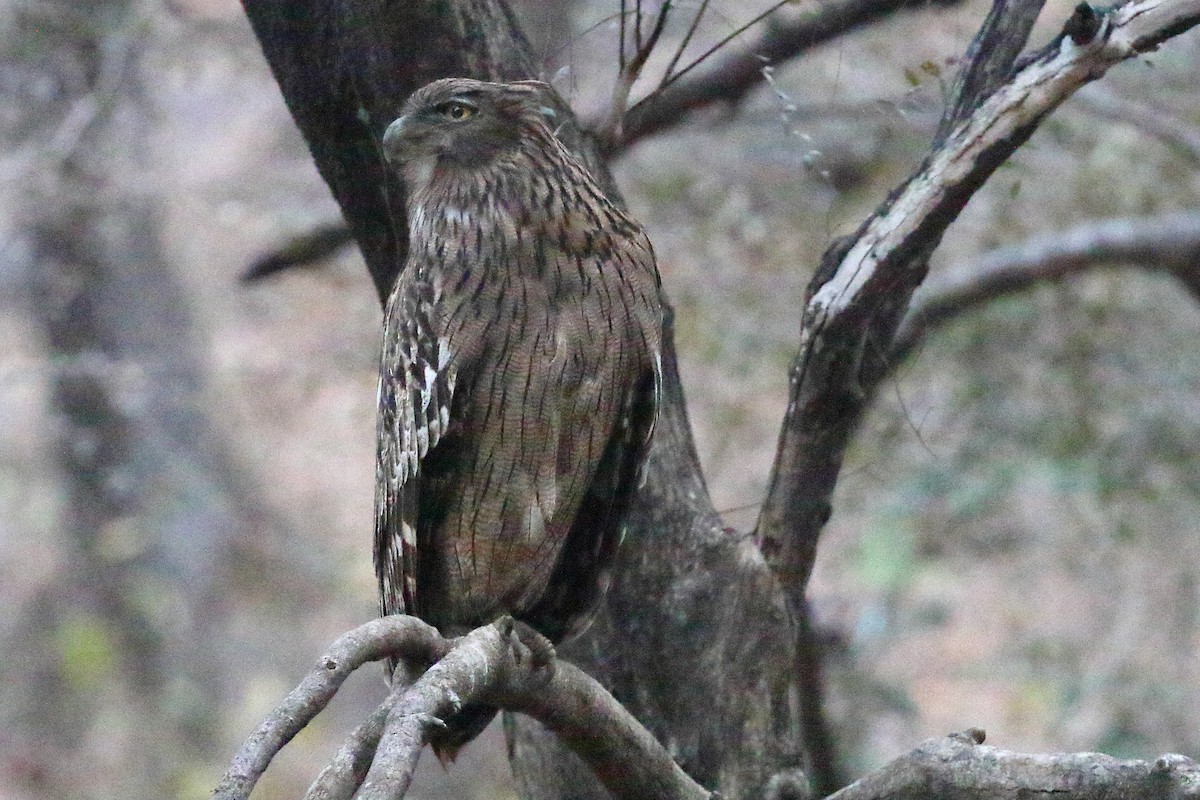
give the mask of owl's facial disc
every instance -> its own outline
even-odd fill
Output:
[[[437,94],[406,103],[403,115],[389,126],[383,137],[383,151],[389,162],[399,165],[409,178],[431,178],[434,171],[440,168],[470,170],[490,165],[507,150],[517,147],[519,143],[519,123],[487,93],[482,91],[467,91],[450,94]]]

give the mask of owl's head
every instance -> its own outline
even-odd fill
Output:
[[[400,117],[390,124],[383,137],[383,152],[389,162],[400,167],[410,182],[427,180],[434,170],[449,168],[468,171],[485,167],[518,150],[530,131],[552,125],[555,112],[549,104],[549,87],[539,82],[493,83],[461,78],[437,80],[417,90],[404,103]]]

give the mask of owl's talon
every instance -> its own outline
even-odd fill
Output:
[[[423,713],[419,715],[423,724],[428,727],[440,730],[444,730],[448,727],[446,722],[442,718],[433,714]]]
[[[518,640],[529,650],[532,660],[532,667],[535,672],[548,668],[552,668],[557,656],[553,643],[546,637],[524,622],[516,621],[514,631]]]

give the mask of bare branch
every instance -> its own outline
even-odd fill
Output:
[[[456,641],[453,649],[403,692],[389,713],[374,761],[358,793],[361,800],[391,800],[404,796],[410,784],[421,752],[435,730],[444,726],[444,721],[466,706],[490,699],[505,683],[544,685],[551,675],[543,664],[540,670],[513,634],[514,626],[512,618],[504,618],[496,623],[478,629]]]
[[[768,18],[760,36],[746,47],[705,62],[717,49],[711,49],[682,70],[666,76],[659,88],[628,110],[622,123],[620,139],[603,141],[602,146],[609,155],[635,142],[678,125],[688,112],[719,103],[736,103],[763,82],[763,66],[776,65],[799,55],[805,51],[866,24],[878,21],[899,10],[928,8],[929,0],[833,0],[812,9]],[[942,0],[942,4],[953,4],[959,0]],[[702,70],[696,69],[702,62],[707,66]]]
[[[348,674],[365,662],[395,655],[414,667],[436,660],[413,684],[399,689],[352,734],[307,793],[308,799],[341,800],[355,794],[363,800],[402,798],[410,785],[420,753],[442,721],[469,704],[484,704],[529,714],[548,728],[589,765],[615,800],[706,800],[711,795],[679,768],[655,738],[596,681],[566,661],[546,661],[524,645],[508,617],[452,641],[444,640],[436,630],[413,617],[391,616],[370,622],[341,637],[298,686],[243,745],[213,796],[222,800],[246,799],[275,754],[324,708]]]
[[[676,73],[665,75],[660,88],[665,88],[692,71],[743,33],[772,15],[791,0],[780,0],[773,5],[757,15],[728,34],[685,67]]]
[[[934,140],[935,145],[941,144],[955,127],[969,117],[975,108],[1008,78],[1018,57],[1028,41],[1029,34],[1044,4],[1044,0],[994,0],[993,6],[967,51],[964,65],[957,77],[953,94],[955,101],[946,108]]]
[[[627,0],[621,0],[620,6],[619,17],[618,68],[620,74],[624,74],[626,66],[625,48],[626,36],[626,30]]]
[[[326,706],[348,676],[365,663],[396,655],[407,661],[428,663],[441,657],[449,646],[433,627],[412,616],[390,616],[371,621],[340,637],[318,661],[315,667],[243,744],[213,794],[217,800],[246,799],[274,756]]]
[[[670,61],[665,69],[660,83],[655,92],[661,90],[669,79],[674,75],[676,66],[689,45],[707,10],[710,0],[702,0],[690,23],[686,32]]]
[[[374,762],[358,795],[363,800],[381,800],[404,796],[420,751],[441,719],[467,705],[479,703],[525,712],[541,722],[587,762],[615,800],[641,798],[669,800],[702,800],[710,795],[686,775],[652,736],[596,681],[565,661],[540,666],[513,634],[512,621],[507,619],[477,630],[457,641],[454,649],[408,689],[392,710]]]
[[[630,93],[664,29],[671,9],[671,0],[664,0],[648,38],[643,43],[641,28],[641,2],[637,3],[635,13],[636,17],[635,30],[635,52],[633,58],[627,61],[624,57],[624,47],[623,40],[621,45],[622,55],[618,77],[615,83],[608,118],[595,132],[597,137],[603,141],[613,141],[620,138],[622,126]]]
[[[1024,797],[1053,797],[1057,800],[1094,800],[1099,797],[1118,797],[1124,800],[1157,800],[1196,797],[1200,779],[1200,766],[1190,759],[1176,754],[1161,755],[1153,764],[1138,760],[1123,761],[1098,753],[1035,755],[1016,753],[982,745],[983,731],[975,730],[926,741],[912,751],[831,796],[827,800],[913,800],[931,798],[942,800],[1013,800]]]
[[[799,607],[815,555],[817,540],[830,511],[830,499],[849,439],[878,384],[890,369],[886,356],[912,293],[925,275],[928,257],[970,197],[1029,136],[1049,113],[1080,87],[1104,74],[1112,66],[1148,50],[1200,22],[1200,0],[1136,0],[1101,14],[1081,5],[1061,38],[1032,56],[936,149],[917,173],[865,222],[855,235],[831,247],[810,287],[802,324],[800,349],[790,374],[790,396],[769,490],[756,531],[765,553],[791,593],[793,606]]]
[[[635,5],[634,32],[635,51],[640,51],[643,45],[641,25],[642,19],[642,15],[641,0],[636,0]]]
[[[702,800],[713,797],[685,773],[651,734],[598,682],[569,662],[559,661],[550,685],[539,691],[509,690],[498,693],[502,706],[529,714],[551,730],[592,768],[614,800],[660,799],[665,800]]]
[[[279,247],[256,259],[240,276],[241,281],[254,282],[276,273],[298,267],[312,265],[332,256],[345,247],[353,243],[353,236],[344,222],[340,220],[336,222],[325,223],[292,238]]]
[[[1129,125],[1176,148],[1194,164],[1200,165],[1200,128],[1159,107],[1120,96],[1110,90],[1096,86],[1090,86],[1078,93],[1076,101],[1091,113]]]
[[[349,736],[306,793],[305,800],[339,800],[352,797],[365,778],[375,754],[389,714],[400,696],[400,692],[392,692],[384,702],[362,723]]]
[[[1082,225],[1064,232],[1032,238],[1018,246],[1002,248],[986,254],[968,268],[960,268],[944,278],[926,285],[914,296],[914,302],[896,335],[889,360],[895,365],[905,358],[933,331],[964,313],[1006,295],[1026,290],[1039,283],[1058,280],[1100,266],[1125,263],[1138,267],[1170,271],[1195,293],[1200,287],[1200,212],[1183,212],[1151,218],[1110,220]]]

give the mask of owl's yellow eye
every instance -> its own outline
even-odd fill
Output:
[[[468,119],[476,114],[477,110],[472,106],[462,102],[456,101],[450,101],[437,105],[434,109],[443,116],[454,121],[462,121]]]

